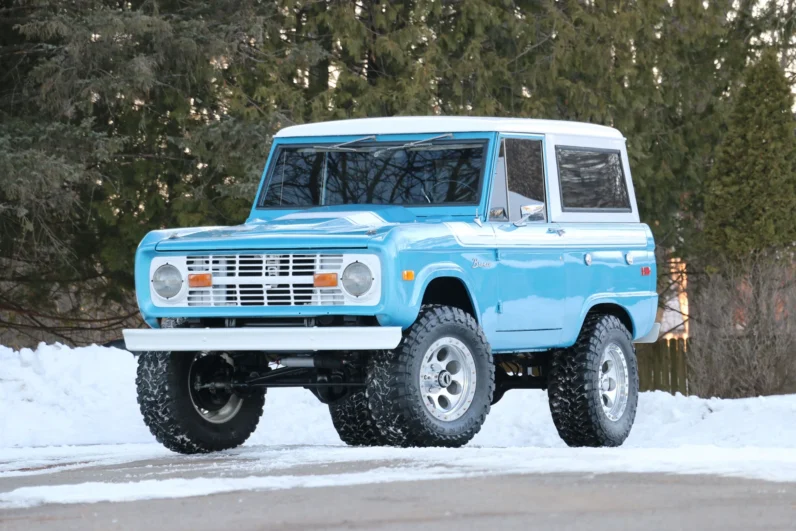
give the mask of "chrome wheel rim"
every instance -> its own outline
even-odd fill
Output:
[[[449,422],[459,419],[471,406],[476,389],[476,371],[474,359],[469,349],[463,342],[451,337],[445,337],[434,342],[425,353],[420,369],[419,378],[419,386],[424,406],[436,419]]]
[[[203,380],[206,376],[201,369],[202,361],[207,361],[207,356],[216,356],[230,367],[234,368],[234,361],[226,354],[221,355],[202,353],[192,361],[188,379],[190,399],[194,408],[202,418],[213,424],[222,424],[227,422],[237,415],[243,404],[243,400],[236,394],[230,390],[222,388],[202,388]]]
[[[617,343],[609,343],[603,351],[600,364],[598,379],[598,389],[603,410],[608,419],[615,422],[621,418],[627,406],[629,390],[629,382],[627,364],[622,348]]]

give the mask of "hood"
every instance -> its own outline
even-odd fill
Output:
[[[338,207],[321,207],[283,215],[269,220],[252,219],[240,226],[194,228],[175,231],[156,244],[156,251],[214,251],[268,249],[366,248],[370,239],[384,234],[397,224],[414,221],[415,217],[403,207],[389,206],[366,210],[342,209]]]

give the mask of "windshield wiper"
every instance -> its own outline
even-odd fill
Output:
[[[329,146],[313,146],[312,149],[320,150],[333,151],[346,151],[355,152],[360,151],[354,148],[344,147],[352,144],[367,140],[374,140],[376,137],[376,135],[367,136],[342,143]]]
[[[373,152],[373,157],[378,157],[383,152],[396,150],[413,147],[427,142],[444,138],[452,138],[454,134],[450,133],[446,133],[438,136],[416,141],[410,142],[402,145],[386,147]]]

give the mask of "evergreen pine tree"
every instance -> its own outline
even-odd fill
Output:
[[[274,42],[285,56],[296,48],[278,40],[282,14],[271,4],[250,0],[126,2],[87,0],[66,3],[59,0],[21,1],[0,3],[0,269],[0,330],[7,326],[23,331],[47,328],[49,333],[36,338],[69,342],[79,328],[118,326],[125,316],[136,314],[133,293],[133,259],[137,244],[145,233],[159,227],[238,223],[245,218],[253,193],[244,200],[227,196],[224,191],[258,179],[270,136],[278,127],[278,106],[266,106],[265,113],[247,114],[252,106],[240,102],[252,65],[275,64]]]
[[[155,228],[241,223],[249,210],[274,131],[294,123],[351,117],[420,114],[509,116],[589,121],[618,127],[626,136],[642,218],[651,225],[660,248],[688,247],[691,219],[702,213],[701,189],[729,115],[728,94],[735,94],[745,64],[763,35],[777,31],[779,3],[757,14],[754,1],[620,0],[401,0],[396,2],[327,0],[129,0],[0,0],[0,266],[0,327],[9,315],[21,316],[22,326],[39,327],[34,317],[53,314],[64,294],[89,283],[101,302],[132,301],[134,249],[144,233]],[[790,29],[784,28],[776,46],[788,53]]]
[[[766,51],[759,60],[748,68],[744,85],[738,94],[730,117],[728,131],[719,148],[705,199],[705,239],[713,250],[730,259],[738,259],[757,252],[786,247],[796,242],[796,178],[794,164],[796,153],[796,121],[793,116],[794,102],[790,87],[774,51]]]

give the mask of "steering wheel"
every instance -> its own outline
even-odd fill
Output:
[[[465,188],[470,190],[473,194],[477,195],[477,192],[475,188],[469,184],[451,179],[445,179],[437,182],[430,187],[431,196],[437,196],[434,192],[440,185],[452,183],[456,183],[461,186]],[[426,200],[430,203],[432,203],[431,199],[426,195]],[[425,186],[424,188],[424,194],[425,192]]]

